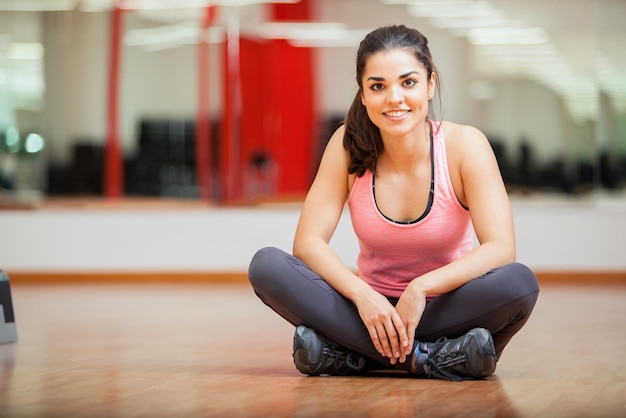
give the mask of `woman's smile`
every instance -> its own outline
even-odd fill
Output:
[[[411,110],[394,110],[392,111],[384,112],[384,115],[391,119],[395,120],[399,120],[404,119],[405,115],[406,117],[410,111]]]

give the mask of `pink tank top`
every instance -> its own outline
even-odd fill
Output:
[[[400,297],[409,282],[421,275],[451,262],[469,252],[473,247],[473,231],[469,211],[461,205],[454,192],[448,169],[443,131],[434,127],[431,139],[432,184],[428,207],[418,219],[403,223],[396,222],[384,216],[377,207],[375,199],[373,172],[367,170],[363,176],[356,178],[348,199],[348,203],[352,224],[360,246],[357,264],[359,276],[381,294],[391,297]]]

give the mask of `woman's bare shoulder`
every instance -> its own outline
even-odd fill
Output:
[[[343,144],[343,140],[345,132],[345,127],[342,125],[336,129],[329,139],[325,147],[324,156],[328,155],[328,158],[339,158],[343,159],[347,158],[347,151]]]
[[[445,140],[445,145],[450,171],[452,176],[460,175],[460,170],[462,166],[468,167],[477,164],[485,164],[494,158],[493,151],[485,135],[478,128],[468,125],[464,125],[451,122],[443,122],[441,126]]]
[[[473,126],[469,125],[460,124],[448,121],[442,121],[440,128],[443,132],[446,142],[453,143],[461,146],[465,144],[477,141],[484,142],[486,138],[482,131]]]
[[[336,180],[336,176],[342,175],[347,172],[349,159],[348,153],[346,149],[343,145],[343,138],[345,130],[342,125],[330,137],[325,147],[318,169],[318,175],[323,174],[331,175]]]
[[[349,158],[350,160],[349,151],[343,146],[343,140],[345,132],[345,125],[342,125],[336,129],[327,143],[320,169],[324,166],[328,165],[332,166],[333,171],[342,177],[346,175],[348,191],[350,191],[354,182],[356,175],[348,173]]]

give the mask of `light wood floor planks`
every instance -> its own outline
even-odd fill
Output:
[[[626,409],[626,286],[592,287],[543,286],[533,317],[505,351],[494,377],[486,381],[453,382],[415,379],[400,375],[357,377],[304,377],[294,369],[291,357],[292,327],[263,305],[246,285],[78,285],[21,285],[12,287],[19,342],[0,345],[0,417],[342,417],[625,417]]]

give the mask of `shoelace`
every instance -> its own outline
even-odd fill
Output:
[[[441,336],[434,344],[428,355],[428,359],[427,363],[432,374],[437,377],[454,381],[463,381],[463,378],[445,370],[444,368],[466,361],[466,354],[461,351],[454,351],[449,353],[450,358],[442,361],[438,361],[435,359],[440,348],[447,342],[447,338]]]
[[[333,367],[335,371],[339,372],[343,362],[349,368],[356,371],[360,371],[364,368],[366,361],[364,357],[352,352],[348,352],[348,353],[333,346],[328,346],[323,348],[322,353],[326,360],[330,362],[324,362],[324,367]],[[357,362],[354,361],[354,357],[357,357]]]

